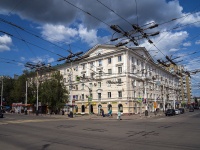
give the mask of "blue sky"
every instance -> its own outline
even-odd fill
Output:
[[[77,52],[81,51],[85,52],[97,44],[117,44],[109,42],[114,32],[108,27],[111,25],[118,25],[126,31],[133,30],[131,24],[137,24],[140,26],[153,22],[160,25],[158,27],[150,30],[146,30],[147,33],[160,32],[160,34],[151,38],[155,46],[148,43],[145,39],[138,40],[139,46],[144,46],[151,53],[155,60],[160,59],[166,61],[165,56],[171,56],[173,58],[180,56],[180,58],[175,60],[180,65],[184,65],[185,69],[189,71],[200,69],[199,65],[200,51],[199,47],[200,43],[200,0],[194,0],[192,1],[184,0],[111,0],[30,0],[0,0],[0,75],[7,75],[13,77],[14,73],[20,75],[25,68],[24,65],[27,61],[35,63],[42,62],[53,65],[58,64],[57,59],[61,57],[69,54],[67,50],[72,50],[72,52]],[[200,74],[192,75],[193,95],[200,96],[198,84],[200,80]],[[126,46],[135,46],[132,42]],[[120,36],[114,33],[114,37]],[[91,15],[84,13],[89,12]],[[175,17],[177,19],[172,21]]]

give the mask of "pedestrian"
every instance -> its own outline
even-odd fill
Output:
[[[105,117],[104,110],[102,108],[102,116]]]
[[[118,120],[122,120],[121,117],[121,113],[122,112],[118,111],[117,118]]]
[[[112,116],[112,110],[109,110],[108,116]]]

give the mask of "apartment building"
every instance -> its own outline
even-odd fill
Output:
[[[177,103],[177,105],[184,104],[191,104],[192,94],[190,76],[185,70],[183,66],[179,65],[170,64],[169,67],[165,68],[169,71],[174,74],[177,74],[179,77],[179,81],[180,93],[179,98],[181,103]]]
[[[77,61],[60,65],[56,67],[64,77],[64,83],[70,92],[71,100],[70,99],[72,105],[76,106],[76,113],[92,113],[99,114],[101,109],[104,109],[106,114],[110,109],[114,113],[121,112],[129,114],[136,114],[144,112],[146,110],[153,111],[157,108],[163,110],[170,107],[175,107],[175,103],[179,100],[178,96],[180,91],[179,86],[179,79],[176,74],[171,73],[154,62],[147,50],[143,47],[135,47],[131,48],[123,47],[116,47],[112,45],[97,45],[84,54],[87,58]]]

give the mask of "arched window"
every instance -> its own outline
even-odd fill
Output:
[[[118,104],[118,111],[123,112],[123,105],[122,104]]]
[[[112,110],[112,105],[110,104],[108,104],[108,111]]]
[[[75,109],[76,114],[78,111],[78,106],[76,104]]]
[[[101,113],[102,105],[100,103],[98,106],[98,115],[102,114]]]
[[[81,107],[81,112],[85,112],[85,106],[83,104]]]

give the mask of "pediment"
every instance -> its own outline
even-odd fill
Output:
[[[113,51],[113,52],[117,50],[116,49],[114,46],[108,45],[98,45],[96,46],[91,49],[86,53],[85,54],[85,55],[89,55],[89,57],[93,57],[106,54],[107,53],[109,53]]]

